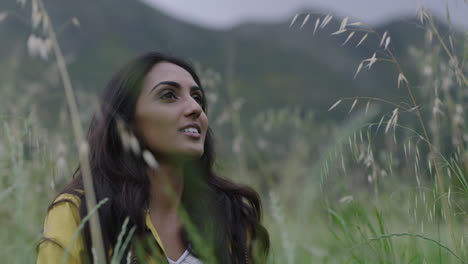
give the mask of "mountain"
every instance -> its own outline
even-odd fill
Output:
[[[158,50],[181,56],[200,63],[221,73],[223,81],[218,88],[221,94],[227,94],[226,87],[233,86],[235,95],[247,100],[242,110],[246,117],[267,108],[294,105],[315,111],[319,120],[336,119],[344,113],[339,111],[327,112],[330,105],[341,97],[362,96],[374,96],[399,102],[405,98],[405,91],[397,88],[397,73],[392,65],[378,61],[370,71],[363,70],[356,79],[352,79],[360,61],[370,57],[378,48],[380,40],[370,37],[360,47],[354,48],[364,33],[357,33],[344,47],[340,44],[345,40],[347,33],[336,36],[329,35],[338,30],[341,21],[332,20],[324,29],[312,34],[316,17],[312,16],[304,27],[300,28],[304,15],[300,16],[295,24],[290,29],[288,20],[273,24],[244,24],[225,31],[211,30],[179,21],[141,2],[132,0],[102,0],[96,1],[46,0],[45,5],[56,29],[60,32],[59,41],[69,63],[69,68],[75,90],[95,94],[103,88],[111,75],[129,59],[145,51]],[[41,79],[48,84],[36,97],[37,103],[47,114],[53,116],[63,105],[63,90],[51,63],[27,55],[26,42],[31,32],[41,36],[41,29],[30,29],[31,0],[22,9],[14,0],[0,3],[0,9],[16,13],[0,23],[0,74],[4,86],[8,83],[15,87]],[[393,38],[389,48],[394,49],[409,78],[418,80],[415,64],[407,55],[407,49],[410,45],[421,46],[424,38],[424,31],[417,27],[413,21],[399,21],[377,28],[380,34],[387,30]],[[78,19],[80,27],[72,26],[70,21],[74,16]]]

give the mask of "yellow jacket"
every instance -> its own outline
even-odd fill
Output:
[[[44,223],[43,236],[49,240],[45,241],[39,245],[38,250],[37,264],[58,264],[62,263],[64,253],[69,249],[69,255],[66,263],[73,264],[82,264],[86,258],[85,253],[85,247],[83,235],[81,231],[76,238],[73,237],[80,223],[80,216],[79,212],[80,200],[76,195],[66,193],[58,196],[54,202],[62,201],[50,209],[45,219]],[[152,223],[149,215],[147,212],[145,218],[146,225],[161,248],[165,256],[167,256],[159,235]],[[247,232],[247,248],[250,243],[249,232]],[[151,259],[150,263],[157,264]]]
[[[84,263],[85,255],[84,237],[81,231],[75,239],[73,237],[78,228],[81,219],[79,212],[80,200],[76,195],[70,194],[60,194],[54,202],[62,201],[50,209],[45,219],[44,224],[43,236],[49,240],[40,244],[38,250],[37,264],[57,264],[62,263],[64,253],[66,249],[70,249],[68,259],[66,263],[73,264],[79,264]],[[166,252],[161,241],[160,237],[152,223],[149,214],[146,213],[145,218],[146,226],[151,232],[166,256]]]

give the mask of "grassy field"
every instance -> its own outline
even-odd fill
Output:
[[[406,89],[408,93],[407,103],[383,102],[377,98],[338,98],[325,110],[333,111],[341,107],[348,109],[348,116],[343,123],[317,124],[314,114],[293,106],[266,110],[252,118],[251,127],[246,127],[239,112],[240,107],[234,91],[228,91],[230,104],[226,106],[227,118],[220,113],[210,113],[214,132],[219,139],[219,149],[228,150],[221,152],[217,165],[219,173],[235,181],[250,184],[260,192],[263,203],[263,220],[270,233],[272,243],[270,263],[468,263],[468,169],[466,101],[460,94],[466,94],[468,83],[466,78],[467,36],[441,35],[429,14],[422,10],[417,14],[426,32],[426,47],[413,47],[411,56],[421,62],[420,69],[423,81],[416,86],[409,80],[393,54],[391,36],[344,20],[337,32],[345,36],[345,43],[359,31],[368,33],[360,39],[375,38],[381,40],[375,56],[363,59],[361,64],[348,66],[356,68],[356,79],[361,71],[370,70],[374,63],[390,63],[396,67],[395,89]],[[59,44],[55,39],[52,25],[48,22],[51,43],[35,45],[37,51],[48,48],[69,97],[65,96],[75,128],[69,129],[68,112],[63,113],[64,118],[58,121],[60,130],[52,130],[43,126],[37,112],[33,95],[15,93],[15,80],[8,80],[0,83],[0,195],[0,258],[2,263],[31,263],[35,261],[35,246],[41,236],[41,230],[47,206],[58,190],[68,181],[79,160],[75,143],[82,140],[79,123],[81,119],[88,120],[89,114],[73,108],[74,101],[73,92]],[[212,81],[207,87],[212,95],[210,104],[217,104],[217,79],[201,65],[200,71],[202,76]],[[326,26],[328,15],[321,17],[321,21],[308,21],[307,15],[293,18],[291,26],[309,23]],[[229,126],[234,136],[226,140],[216,131]],[[392,112],[382,112],[379,104],[392,105]],[[39,13],[47,14],[39,4]],[[417,102],[414,96],[416,92],[421,95]]]

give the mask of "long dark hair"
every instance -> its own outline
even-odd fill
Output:
[[[106,252],[115,247],[123,222],[128,217],[130,226],[136,226],[135,237],[148,236],[143,208],[148,203],[150,182],[143,159],[125,148],[121,138],[121,123],[129,130],[134,118],[136,102],[141,91],[144,78],[154,65],[161,62],[168,62],[176,64],[189,72],[197,84],[202,87],[200,80],[191,65],[180,59],[156,52],[150,52],[135,58],[114,75],[100,96],[100,109],[92,118],[87,136],[90,148],[89,159],[96,195],[98,201],[106,197],[110,200],[98,210]],[[212,238],[213,248],[217,263],[245,263],[248,256],[251,261],[253,255],[267,256],[269,249],[269,235],[261,223],[261,204],[257,192],[248,186],[237,184],[217,176],[213,170],[213,166],[215,158],[213,133],[209,127],[205,140],[204,154],[185,170],[185,174],[196,174],[186,178],[182,198],[182,203],[193,222],[203,236]],[[81,218],[87,215],[86,196],[82,193],[83,187],[82,173],[79,166],[72,180],[59,194],[70,193],[78,196],[81,201],[79,209]],[[90,231],[87,223],[84,230],[87,255],[90,260]],[[189,243],[191,235],[184,231],[183,241]],[[247,249],[246,242],[247,231],[251,239],[251,246]],[[188,247],[196,256],[197,248]],[[202,109],[207,112],[206,101]],[[215,232],[208,236],[207,231]],[[49,205],[49,210],[56,204]]]

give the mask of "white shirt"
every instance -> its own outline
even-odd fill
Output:
[[[188,250],[185,250],[183,254],[179,257],[179,259],[175,261],[168,258],[167,258],[170,264],[202,264],[202,262],[191,254],[190,253]]]

